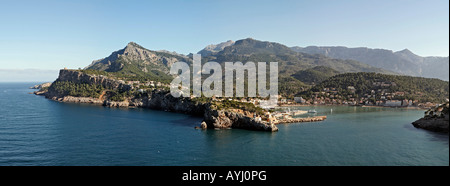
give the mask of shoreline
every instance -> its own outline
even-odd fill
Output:
[[[344,107],[342,106],[349,107],[359,107],[376,108],[390,108],[401,109],[418,110],[426,110],[429,108],[413,107],[399,107],[381,106],[376,106],[358,105],[352,105],[334,104],[328,104],[312,105],[294,104],[286,104],[277,106],[278,108],[285,107],[304,107],[329,106]]]
[[[206,126],[201,129],[211,128],[214,129],[233,128],[257,131],[277,132],[278,128],[273,124],[266,122],[257,121],[255,118],[248,117],[244,114],[227,110],[218,110],[211,108],[209,103],[197,104],[189,100],[180,100],[171,98],[165,94],[155,93],[151,98],[143,99],[127,100],[119,102],[115,102],[106,100],[101,100],[97,98],[87,97],[75,97],[71,96],[55,97],[48,97],[48,95],[44,93],[38,94],[35,91],[35,95],[42,96],[46,99],[62,103],[92,105],[113,108],[120,108],[129,109],[138,108],[164,111],[166,112],[181,113],[193,116],[203,116],[203,122],[206,122]]]

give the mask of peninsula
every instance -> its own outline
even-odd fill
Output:
[[[239,128],[253,130],[269,131],[273,132],[278,130],[274,123],[268,122],[268,119],[257,119],[252,116],[257,115],[264,115],[264,110],[249,103],[245,104],[240,102],[227,100],[211,99],[203,97],[199,98],[185,98],[181,97],[177,98],[173,97],[167,89],[167,85],[162,83],[148,82],[144,84],[152,88],[143,89],[137,81],[129,81],[119,80],[103,75],[94,75],[83,72],[83,70],[76,70],[62,69],[57,80],[44,90],[36,91],[35,94],[44,96],[49,99],[62,102],[84,103],[88,103],[112,107],[138,107],[190,114],[192,115],[203,116],[208,128]]]

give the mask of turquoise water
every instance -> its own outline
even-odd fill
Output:
[[[230,130],[195,130],[193,126],[198,126],[202,119],[181,114],[143,109],[129,109],[109,108],[84,104],[76,104],[60,103],[27,93],[33,91],[27,88],[36,83],[0,83],[0,165],[180,165],[332,165],[449,165],[449,144],[448,135],[434,133],[414,128],[410,123],[423,115],[423,111],[385,108],[337,107],[299,107],[299,109],[309,110],[315,108],[319,115],[327,115],[328,119],[322,122],[278,125],[279,132],[273,133],[234,129]]]

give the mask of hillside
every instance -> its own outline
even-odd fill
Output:
[[[305,83],[312,84],[316,84],[321,82],[335,75],[339,74],[339,72],[331,68],[323,66],[317,66],[312,68],[300,71],[292,75],[295,78]]]
[[[436,79],[417,77],[390,75],[375,73],[347,73],[334,76],[326,80],[311,88],[310,90],[302,92],[300,95],[310,98],[316,95],[324,95],[318,92],[326,92],[330,94],[322,97],[328,97],[333,94],[335,98],[338,96],[344,100],[363,100],[375,103],[376,101],[397,100],[404,100],[404,99],[416,101],[423,103],[428,102],[435,102],[433,103],[444,102],[449,96],[449,86],[448,82]]]
[[[361,47],[359,48],[335,47],[325,47],[309,46],[307,47],[290,47],[294,51],[311,54],[320,54],[332,58],[347,60],[354,60],[376,67],[391,70],[398,73],[411,76],[415,76],[433,78],[437,78],[448,81],[449,79],[449,57],[422,57],[415,54],[407,49],[400,51],[394,52],[390,50],[380,49],[373,49]]]

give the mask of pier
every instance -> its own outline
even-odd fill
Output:
[[[294,118],[278,119],[274,124],[278,125],[277,124],[293,123],[310,122],[324,121],[327,117],[328,116],[314,116],[316,117],[299,118]]]

